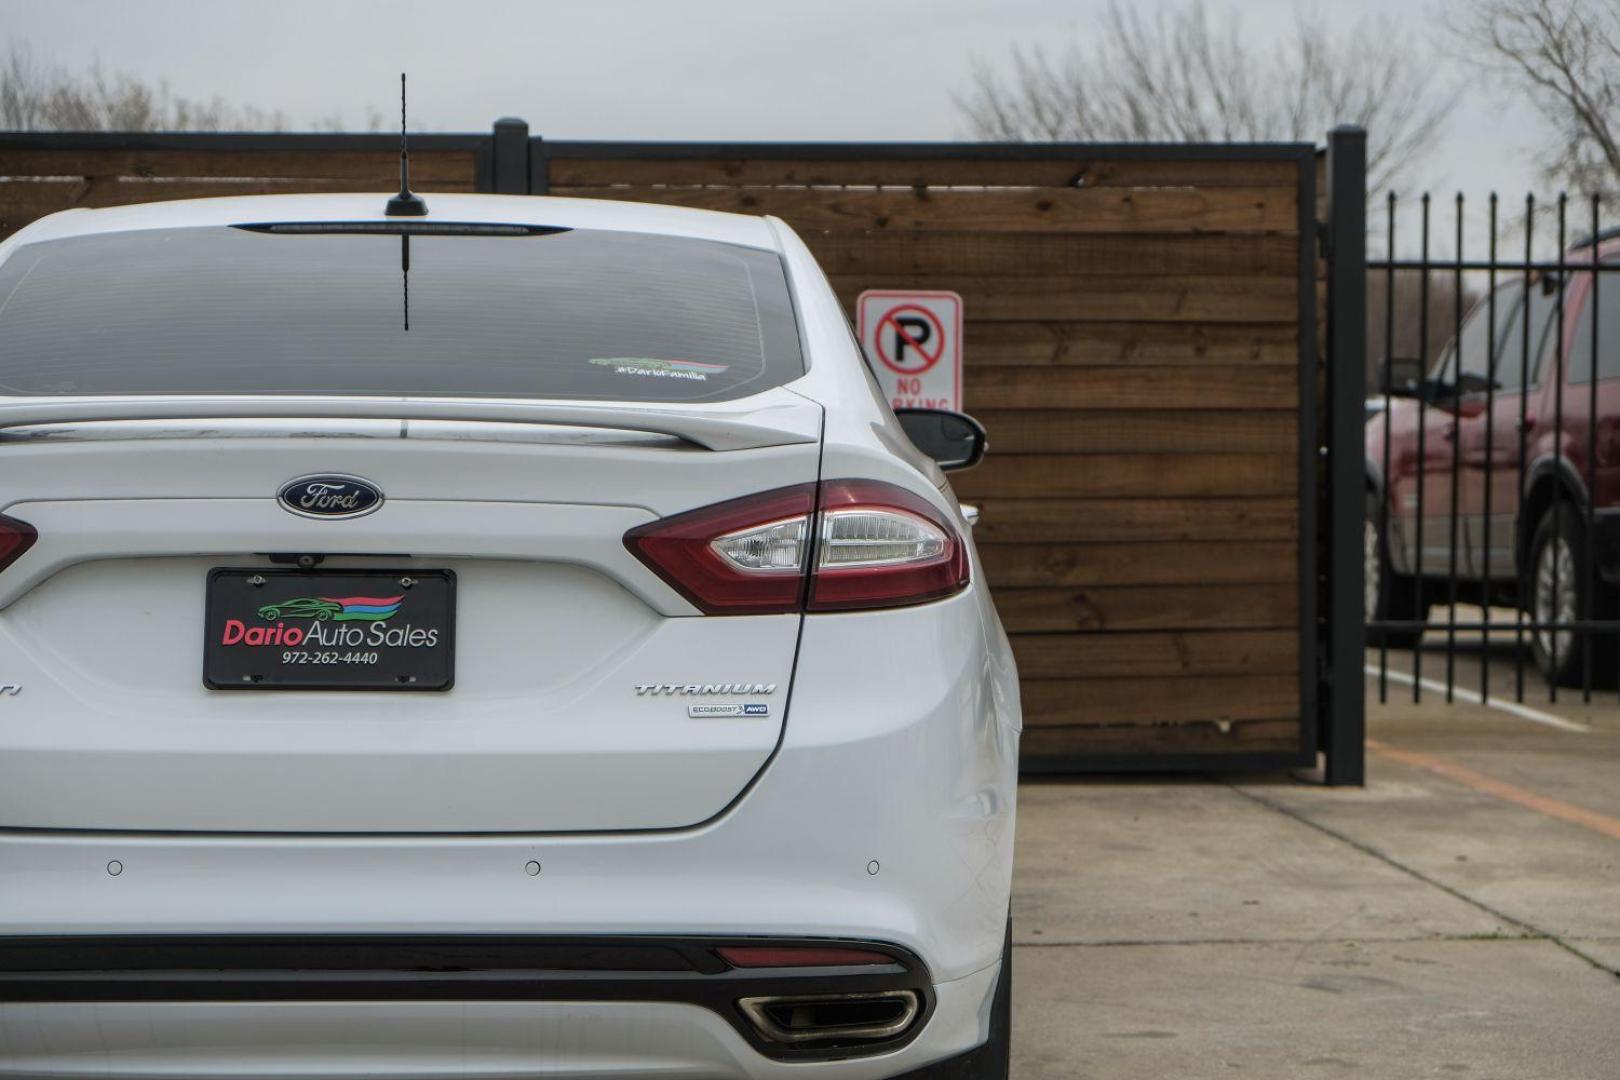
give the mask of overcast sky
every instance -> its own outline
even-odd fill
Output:
[[[951,102],[975,55],[996,62],[1014,42],[1059,44],[1089,35],[1107,0],[379,0],[0,0],[0,43],[28,42],[38,59],[80,69],[99,59],[105,68],[168,82],[176,94],[283,110],[294,128],[336,114],[358,124],[372,106],[391,117],[398,71],[410,72],[413,127],[437,131],[481,130],[499,115],[521,115],[536,132],[557,138],[946,140],[967,135]],[[1516,199],[1538,183],[1532,156],[1540,134],[1536,116],[1477,84],[1468,86],[1441,148],[1418,179],[1447,198],[1459,188],[1481,198],[1493,188]],[[1431,41],[1440,0],[1342,0],[1319,7],[1333,20],[1349,22],[1366,13],[1386,13],[1409,41]],[[1296,0],[1208,0],[1212,11],[1238,10],[1244,31],[1262,38],[1290,32]]]

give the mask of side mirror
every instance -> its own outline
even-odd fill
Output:
[[[1472,372],[1463,372],[1457,378],[1452,388],[1454,395],[1459,396],[1477,395],[1501,388],[1501,384],[1494,379]]]
[[[1397,397],[1421,397],[1426,373],[1417,359],[1406,357],[1394,357],[1385,362],[1379,388],[1379,394],[1387,393]]]
[[[946,471],[970,468],[981,461],[987,448],[987,434],[982,425],[966,414],[945,410],[914,408],[895,409],[895,414],[906,434],[917,448]]]

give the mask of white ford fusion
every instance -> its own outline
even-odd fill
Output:
[[[386,216],[382,195],[224,199],[54,214],[0,244],[0,1075],[66,1077],[894,1077],[1005,1077],[1009,1004],[1008,921],[1019,709],[1015,671],[963,517],[940,468],[976,461],[983,431],[956,413],[892,413],[867,373],[838,301],[803,243],[778,220],[598,201],[431,195],[425,216]]]

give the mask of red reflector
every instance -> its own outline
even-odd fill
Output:
[[[0,514],[0,572],[17,561],[37,541],[37,533],[31,525]]]
[[[862,949],[782,946],[739,946],[716,948],[716,953],[731,966],[738,968],[775,968],[874,965],[896,964],[895,958],[883,953]]]

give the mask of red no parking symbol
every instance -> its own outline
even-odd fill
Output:
[[[957,293],[945,290],[866,290],[856,300],[856,327],[868,364],[885,398],[896,408],[959,409],[962,395],[962,299]]]
[[[906,375],[919,375],[932,369],[945,353],[947,343],[945,329],[939,317],[927,308],[914,304],[902,304],[888,310],[879,321],[876,332],[877,355],[880,361],[893,372]]]

